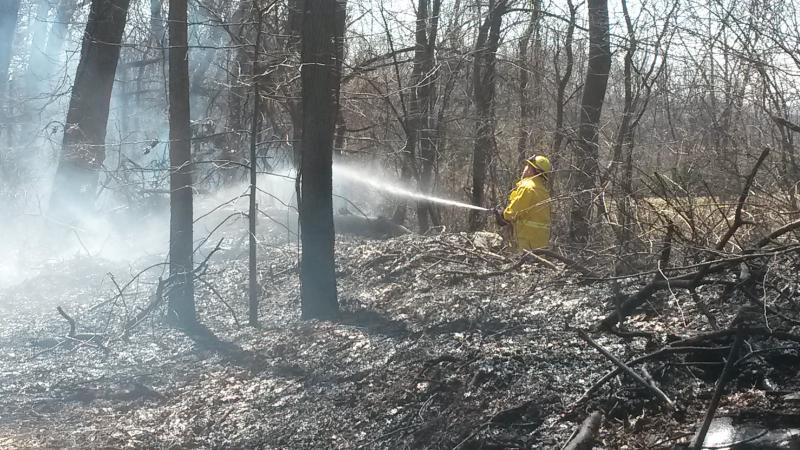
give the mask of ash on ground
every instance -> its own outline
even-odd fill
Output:
[[[199,318],[220,341],[191,338],[165,324],[163,304],[128,334],[122,330],[151,301],[162,266],[134,278],[140,268],[89,258],[71,260],[0,292],[0,448],[443,448],[560,448],[590,411],[600,409],[607,415],[597,441],[605,448],[667,448],[691,434],[703,412],[715,380],[680,362],[666,360],[649,366],[664,391],[682,407],[673,413],[629,379],[617,377],[580,405],[573,403],[613,365],[579,338],[575,330],[592,328],[613,309],[610,282],[588,282],[556,261],[559,271],[533,260],[521,262],[494,234],[409,235],[382,241],[338,240],[336,251],[342,318],[335,322],[300,321],[297,244],[263,243],[260,247],[261,327],[246,327],[247,286],[246,250],[226,241],[211,259],[202,281],[196,282]],[[609,334],[593,334],[600,344],[623,359],[642,354],[661,341],[712,330],[692,304],[667,293],[647,313],[632,317],[628,325],[649,332],[649,338],[622,338]],[[796,390],[798,352],[782,353],[792,364],[773,364],[771,371],[740,372],[734,388],[724,397],[721,409],[790,409],[792,400],[769,393]],[[729,305],[714,304],[714,286],[699,291],[720,322],[731,321]],[[67,337],[69,325],[55,307],[60,306],[76,321],[81,339]],[[772,276],[789,276],[797,255],[789,255]],[[635,290],[643,281],[632,278],[623,289]]]

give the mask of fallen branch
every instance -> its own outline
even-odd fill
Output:
[[[701,270],[667,279],[656,275],[649,283],[623,301],[620,309],[625,316],[629,316],[648,300],[654,293],[668,288],[677,289],[686,289],[690,290],[706,284],[714,284],[720,282],[715,280],[711,281],[699,277]],[[736,257],[713,261],[705,271],[705,276],[721,272],[732,267],[740,262],[761,257],[770,256],[791,252],[799,250],[797,246],[789,246],[772,252],[754,254],[756,249],[751,249]],[[600,330],[607,330],[618,323],[619,314],[616,309],[599,322],[596,328]]]
[[[653,384],[649,383],[640,375],[619,359],[605,349],[596,342],[583,330],[578,330],[579,336],[605,356],[621,369],[644,387],[653,393],[657,397],[666,403],[670,410],[675,410],[675,404],[666,394]]]
[[[652,352],[627,361],[626,365],[630,367],[671,354],[687,353],[698,351],[722,351],[729,350],[731,346],[708,347],[698,345],[703,343],[734,335],[740,332],[744,338],[755,336],[764,336],[792,342],[800,343],[800,336],[786,332],[778,331],[763,327],[755,328],[727,329],[710,332],[682,339],[671,343],[667,346]],[[601,377],[586,390],[583,395],[569,406],[563,416],[567,415],[589,399],[591,395],[597,391],[606,383],[624,371],[618,366]],[[738,364],[752,355],[748,355],[735,362]]]
[[[562,450],[591,450],[594,446],[594,442],[602,420],[602,415],[598,410],[589,415],[561,449]]]
[[[779,237],[800,228],[800,220],[798,220],[787,224],[775,230],[757,242],[756,247],[761,248],[767,245]]]
[[[716,388],[702,424],[697,434],[693,439],[690,448],[694,450],[700,450],[702,447],[719,403],[724,388],[728,381],[732,369],[734,365],[734,361],[744,339],[742,333],[737,331],[736,339],[729,353],[724,369],[717,382]]]
[[[693,289],[701,285],[705,277],[712,273],[724,270],[730,266],[729,264],[716,265],[714,260],[708,259],[700,264],[698,270],[692,273],[680,276],[673,280],[665,279],[662,271],[658,273],[651,281],[637,292],[626,299],[615,311],[604,318],[598,325],[598,329],[607,330],[618,323],[620,319],[632,314],[637,308],[643,304],[656,292],[665,288],[676,288]],[[771,150],[767,146],[762,151],[756,163],[748,175],[738,199],[733,221],[724,235],[719,239],[714,248],[714,254],[723,251],[730,240],[745,222],[742,217],[743,209],[756,175]],[[762,239],[758,244],[767,243],[776,236],[769,239]],[[768,236],[773,236],[774,232]]]
[[[72,341],[92,347],[98,348],[108,353],[108,349],[101,343],[99,341],[103,336],[102,334],[86,333],[76,333],[76,320],[67,314],[60,305],[56,309],[63,318],[68,321],[70,329],[66,338],[68,341]],[[95,342],[94,344],[90,343],[93,341]]]

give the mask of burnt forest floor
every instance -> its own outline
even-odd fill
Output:
[[[225,244],[213,255],[197,289],[198,317],[218,339],[190,338],[165,323],[163,303],[127,336],[121,335],[126,323],[151,300],[161,268],[157,267],[134,279],[141,267],[82,257],[40,268],[42,273],[0,291],[0,448],[502,448],[560,448],[590,411],[601,410],[606,414],[597,440],[603,448],[666,448],[686,440],[701,421],[721,363],[694,366],[680,359],[657,360],[648,369],[664,391],[680,406],[674,413],[630,380],[615,377],[580,405],[572,404],[613,365],[579,337],[575,329],[590,329],[611,311],[611,287],[608,281],[585,282],[576,271],[549,268],[535,261],[517,263],[519,256],[497,247],[491,234],[406,236],[383,241],[338,240],[337,269],[342,317],[336,322],[300,321],[296,244],[263,245],[260,250],[262,294],[259,329],[246,326],[247,251]],[[670,340],[712,330],[690,297],[658,293],[644,313],[630,318],[627,327],[650,333],[650,337],[622,338],[610,333],[591,333],[597,342],[624,360],[649,352]],[[797,347],[780,354],[788,361],[741,367],[718,411],[793,411],[788,394],[799,390]],[[778,255],[769,276],[787,279],[786,303],[796,302],[797,253]],[[698,292],[721,326],[729,324],[738,296],[717,302],[719,288],[708,285]],[[77,321],[77,337],[68,337],[68,323],[56,310],[57,305]],[[623,281],[625,292],[639,288],[647,278]]]

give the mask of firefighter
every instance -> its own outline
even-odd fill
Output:
[[[522,250],[529,249],[546,248],[549,244],[551,217],[550,210],[550,194],[547,185],[548,174],[551,170],[551,164],[547,157],[540,155],[535,155],[525,161],[521,179],[517,183],[515,188],[509,195],[509,201],[504,210],[501,206],[495,209],[495,216],[499,226],[511,226],[518,249]]]

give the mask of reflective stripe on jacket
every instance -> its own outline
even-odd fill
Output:
[[[519,181],[514,189],[509,195],[509,202],[503,213],[503,218],[512,224],[518,247],[522,249],[543,248],[549,245],[551,219],[550,214],[550,194],[542,176],[525,177]]]

